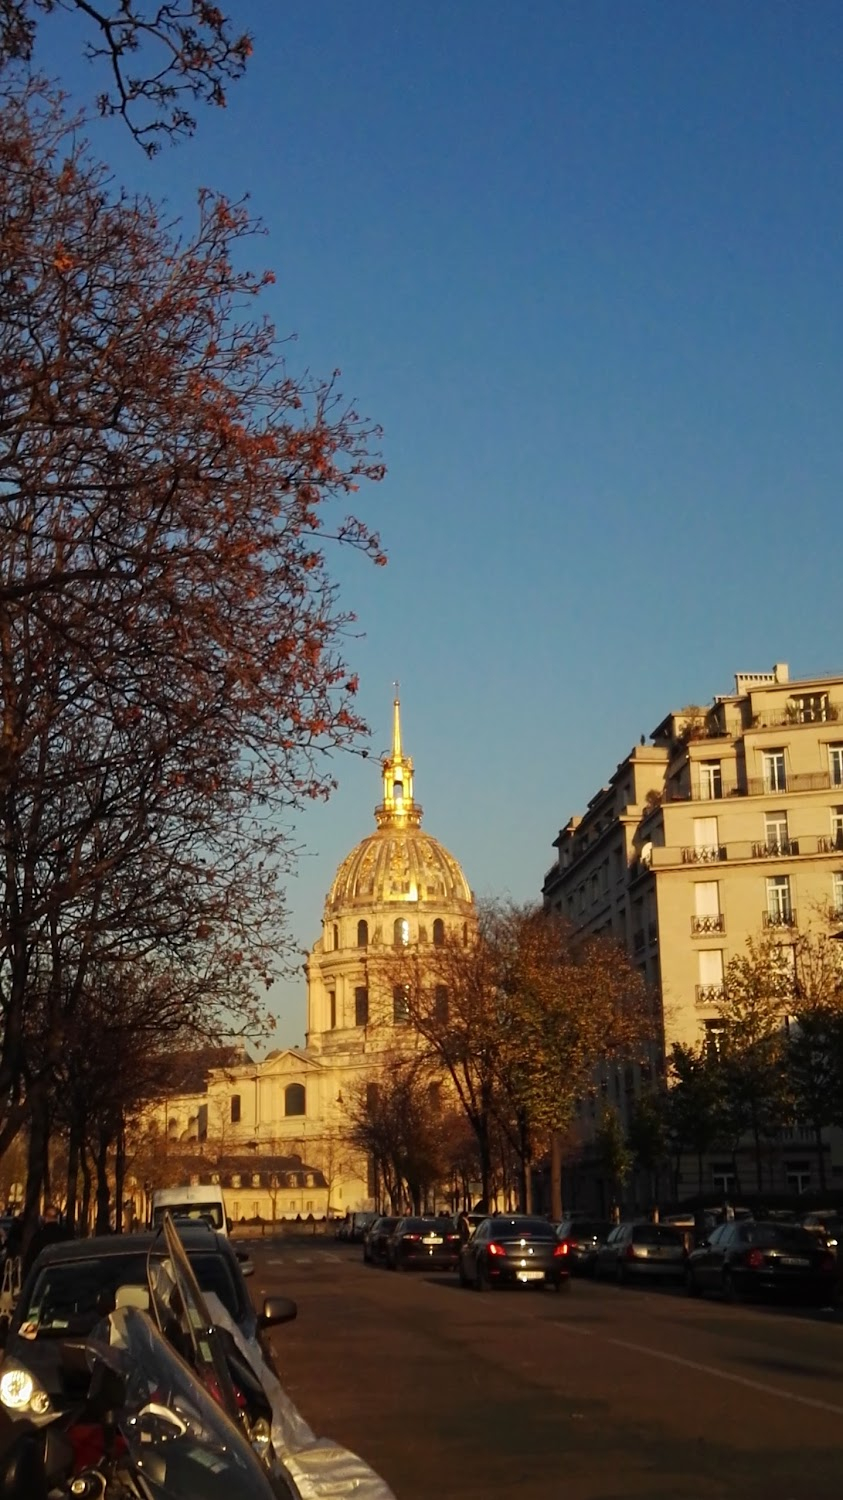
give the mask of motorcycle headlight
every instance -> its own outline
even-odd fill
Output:
[[[0,1402],[7,1411],[14,1414],[30,1414],[36,1417],[43,1417],[50,1412],[50,1398],[37,1380],[26,1367],[15,1362],[8,1362],[0,1374]]]

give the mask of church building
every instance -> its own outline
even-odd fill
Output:
[[[413,761],[403,752],[399,700],[393,703],[392,748],[382,762],[383,794],[375,813],[376,827],[343,860],[325,900],[321,933],[307,957],[307,1045],[270,1052],[262,1062],[244,1060],[209,1071],[204,1091],[169,1097],[156,1114],[174,1158],[189,1152],[200,1176],[208,1176],[204,1162],[224,1186],[230,1217],[278,1218],[343,1213],[373,1207],[370,1164],[350,1140],[350,1105],[361,1098],[396,1052],[411,1052],[417,1044],[399,995],[381,980],[389,950],[410,946],[423,958],[425,947],[441,945],[451,933],[468,942],[475,915],[473,895],[458,863],[440,842],[422,830],[422,810],[414,798]]]

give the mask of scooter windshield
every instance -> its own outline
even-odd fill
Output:
[[[158,1332],[147,1313],[128,1306],[110,1314],[108,1347],[92,1342],[89,1352],[119,1372],[125,1384],[125,1403],[117,1421],[135,1472],[154,1500],[257,1500],[272,1500],[281,1493],[272,1482],[239,1429],[196,1379],[188,1366]]]

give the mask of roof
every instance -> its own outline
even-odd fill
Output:
[[[37,1258],[39,1264],[118,1257],[122,1255],[135,1255],[159,1250],[166,1256],[166,1241],[163,1233],[144,1232],[136,1234],[110,1235],[54,1242],[42,1250]],[[188,1229],[179,1229],[179,1237],[188,1252],[223,1248],[229,1244],[226,1239],[204,1226]]]

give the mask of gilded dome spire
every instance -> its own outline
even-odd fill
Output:
[[[413,763],[411,758],[404,755],[402,749],[400,715],[400,700],[397,694],[393,702],[393,728],[391,753],[382,760],[383,780],[383,802],[374,810],[378,828],[397,828],[420,827],[422,810],[414,801],[413,788]]]

